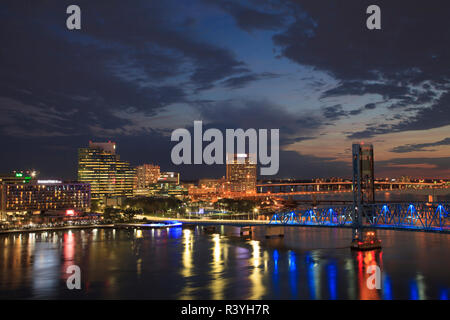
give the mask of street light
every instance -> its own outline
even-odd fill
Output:
[[[258,213],[258,209],[256,206],[253,211],[255,215],[256,214]],[[255,220],[254,216],[253,215],[253,220]]]

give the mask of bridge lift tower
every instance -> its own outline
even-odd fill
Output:
[[[352,147],[353,177],[353,206],[352,219],[353,223],[352,228],[352,241],[351,248],[358,250],[370,250],[382,247],[381,246],[381,242],[376,238],[376,234],[374,230],[363,230],[363,217],[367,211],[367,205],[374,203],[374,163],[373,148],[372,144],[356,143]]]

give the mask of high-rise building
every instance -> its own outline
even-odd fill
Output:
[[[248,154],[235,154],[227,157],[226,172],[226,177],[228,184],[229,191],[233,193],[239,193],[252,194],[256,193],[257,167],[256,163],[254,162]]]
[[[157,182],[160,177],[160,168],[158,165],[148,164],[143,164],[143,165],[136,167],[135,186],[135,191],[146,190],[147,188],[153,184],[157,183]]]
[[[129,162],[120,160],[120,156],[116,152],[116,144],[110,141],[106,142],[98,143],[90,141],[88,148],[80,148],[78,152],[78,181],[91,184],[91,193],[93,201],[105,198],[103,197],[133,196],[133,189],[135,173],[135,169],[130,166]]]

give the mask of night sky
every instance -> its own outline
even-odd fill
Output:
[[[114,1],[82,0],[2,0],[0,6],[0,172],[32,168],[39,170],[42,177],[76,179],[77,148],[87,146],[89,141],[115,141],[121,158],[134,164],[158,163],[163,171],[180,171],[183,179],[225,176],[225,166],[173,165],[170,159],[171,148],[170,133],[177,128],[192,128],[194,120],[203,120],[205,126],[217,128],[280,128],[280,177],[308,178],[333,176],[350,177],[351,142],[361,141],[374,143],[375,153],[375,176],[406,176],[450,178],[450,1],[372,0],[243,1],[175,0]],[[381,6],[382,30],[369,31],[366,27],[366,9],[371,3]],[[71,4],[80,5],[82,14],[82,29],[70,31],[66,27],[66,7]]]

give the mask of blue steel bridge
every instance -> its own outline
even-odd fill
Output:
[[[433,203],[417,202],[415,203],[405,203],[373,204],[365,205],[362,215],[362,227],[368,228],[389,229],[399,229],[423,231],[430,231],[450,233],[450,207],[448,202]],[[320,207],[279,213],[275,213],[268,224],[275,225],[290,225],[344,227],[352,227],[352,219],[353,205],[340,205],[342,206],[324,207]]]

